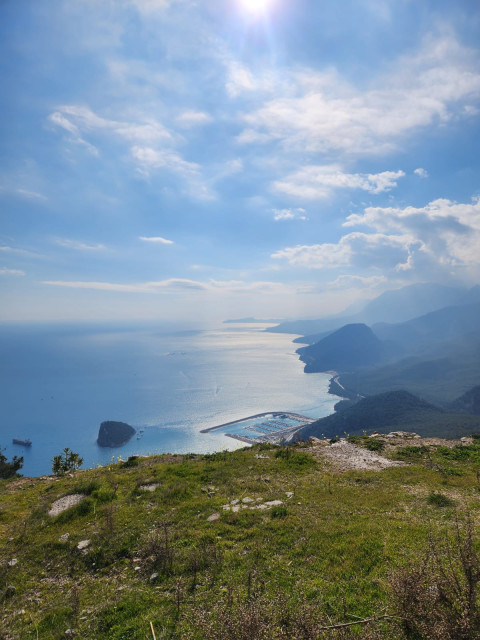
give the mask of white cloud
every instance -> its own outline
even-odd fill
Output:
[[[62,238],[55,238],[55,242],[56,244],[65,248],[82,251],[100,251],[106,249],[105,245],[99,243],[95,244],[87,244],[80,241],[70,239]]]
[[[414,174],[423,179],[428,178],[429,176],[428,172],[424,169],[422,168],[418,168],[414,170]]]
[[[397,186],[397,180],[406,174],[402,171],[386,171],[376,174],[351,174],[343,172],[339,165],[325,165],[321,166],[306,166],[291,174],[282,180],[274,182],[273,188],[277,191],[293,196],[308,199],[319,199],[328,197],[333,189],[345,188],[354,189],[359,189],[376,194],[388,191]]]
[[[296,208],[294,209],[273,209],[274,217],[274,221],[286,220],[290,220],[297,219],[305,221],[307,218],[305,209],[301,208]]]
[[[28,250],[11,247],[3,244],[0,248],[0,252],[9,253],[23,256],[31,258],[41,258],[45,257],[40,254]]]
[[[137,283],[120,283],[77,281],[43,281],[42,284],[51,286],[75,289],[96,290],[126,293],[175,293],[181,291],[187,291],[191,293],[197,291],[212,294],[232,295],[243,294],[260,294],[271,295],[304,293],[311,289],[310,285],[291,286],[280,282],[259,281],[249,282],[232,280],[224,281],[211,280],[204,282],[186,279],[173,278],[167,280]]]
[[[213,118],[208,114],[204,112],[192,110],[188,110],[181,113],[176,119],[177,124],[183,127],[189,128],[195,126],[207,124],[212,122]]]
[[[171,240],[169,240],[159,236],[147,237],[142,236],[138,238],[142,241],[152,243],[167,245],[171,245],[175,243]]]
[[[135,146],[131,148],[131,153],[138,165],[141,172],[145,175],[150,175],[152,170],[165,169],[184,175],[198,175],[200,168],[198,164],[185,161],[179,154],[172,150],[163,149],[159,150],[149,147]]]
[[[5,193],[17,196],[31,200],[42,201],[46,201],[47,197],[41,193],[23,188],[18,188],[6,187],[2,185],[0,188],[0,193]]]
[[[0,267],[0,276],[24,276],[25,272],[21,270],[7,268],[5,267]]]
[[[326,285],[328,289],[334,289],[343,290],[351,288],[358,289],[373,289],[386,284],[389,282],[385,276],[376,276],[364,277],[356,275],[343,274],[337,277],[334,281],[330,282]]]
[[[414,133],[417,129],[443,123],[455,116],[467,115],[464,110],[465,106],[475,106],[480,96],[480,74],[477,54],[464,47],[450,35],[439,38],[427,37],[418,53],[400,58],[385,76],[377,78],[375,84],[362,91],[334,77],[331,73],[321,74],[312,69],[292,71],[287,80],[279,88],[275,97],[264,102],[262,107],[243,113],[244,130],[238,139],[244,143],[278,141],[289,150],[362,155],[384,154],[394,149],[402,139]],[[236,68],[231,84],[226,87],[230,94],[237,94],[241,89],[253,91],[263,80],[244,68]]]
[[[465,274],[479,278],[480,272],[480,256],[478,250],[480,243],[480,198],[468,203],[458,203],[439,198],[423,207],[368,207],[363,214],[351,214],[344,223],[344,227],[370,227],[370,232],[353,231],[345,234],[335,243],[324,243],[287,247],[272,254],[272,258],[285,261],[292,266],[309,269],[355,269],[356,276],[371,277],[372,270],[376,276],[379,271],[383,277],[396,277],[400,274],[422,280]]]

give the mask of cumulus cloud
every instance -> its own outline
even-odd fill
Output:
[[[150,243],[160,244],[167,245],[171,245],[175,243],[172,240],[166,239],[162,237],[158,236],[154,236],[150,237],[141,236],[138,238],[142,241]]]
[[[273,209],[274,217],[274,221],[287,220],[291,220],[298,219],[303,221],[307,220],[306,210],[302,208],[296,208],[294,209]]]
[[[468,203],[458,203],[445,199],[437,199],[422,207],[367,207],[363,214],[353,214],[347,217],[343,227],[367,227],[370,231],[355,230],[345,234],[335,243],[324,243],[287,247],[272,254],[272,258],[285,261],[292,266],[310,269],[355,269],[355,273],[361,277],[372,277],[365,274],[373,270],[381,273],[384,277],[413,275],[421,279],[428,279],[435,276],[468,273],[478,274],[480,270],[480,259],[478,251],[480,244],[480,198]]]
[[[287,82],[282,85],[273,98],[267,97],[261,106],[243,113],[244,130],[237,139],[243,143],[277,141],[290,150],[317,152],[337,152],[356,155],[383,154],[394,149],[402,139],[421,128],[443,123],[456,116],[466,116],[465,107],[475,105],[480,96],[480,74],[477,54],[462,45],[451,35],[437,38],[428,37],[419,52],[400,59],[367,90],[360,90],[329,73],[321,74],[312,69],[291,71]],[[240,90],[255,90],[262,80],[243,67],[236,69],[226,91],[235,96]]]
[[[324,165],[322,166],[306,166],[291,174],[282,180],[274,182],[273,186],[275,190],[292,196],[308,199],[319,199],[328,197],[333,189],[359,189],[376,194],[388,191],[397,186],[397,180],[406,174],[402,171],[386,171],[376,174],[344,173],[339,165]]]
[[[348,267],[367,268],[375,265],[375,268],[399,269],[408,261],[410,250],[410,239],[406,236],[398,236],[377,233],[369,234],[354,232],[342,237],[338,243],[324,243],[312,245],[299,245],[283,249],[272,254],[272,258],[285,260],[291,265],[312,269],[333,269],[341,267]]]
[[[24,276],[25,274],[26,273],[22,270],[12,269],[5,267],[0,267],[0,276]]]

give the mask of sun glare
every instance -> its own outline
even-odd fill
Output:
[[[251,13],[261,13],[265,11],[272,4],[273,0],[240,0],[241,4],[245,10]]]

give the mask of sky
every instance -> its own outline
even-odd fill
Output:
[[[480,282],[480,5],[477,0],[109,0],[0,0],[0,322],[187,320],[209,322],[233,317],[288,318],[325,316],[389,290],[422,281],[468,286]]]

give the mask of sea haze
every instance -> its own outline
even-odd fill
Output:
[[[0,379],[2,394],[2,413],[0,429],[0,446],[6,449],[6,456],[24,455],[24,475],[50,474],[52,457],[68,447],[82,456],[87,467],[106,464],[119,456],[166,452],[210,452],[226,449],[232,450],[246,445],[224,435],[226,430],[200,434],[201,429],[264,411],[296,411],[311,417],[322,417],[332,413],[337,397],[328,394],[329,375],[323,373],[305,374],[290,335],[263,332],[266,325],[238,324],[200,331],[168,327],[127,329],[42,327],[38,328],[1,328],[0,333],[1,352]],[[127,445],[113,449],[99,448],[96,443],[99,425],[104,420],[125,421],[140,431]],[[12,438],[30,438],[33,443],[31,449],[12,444]]]

